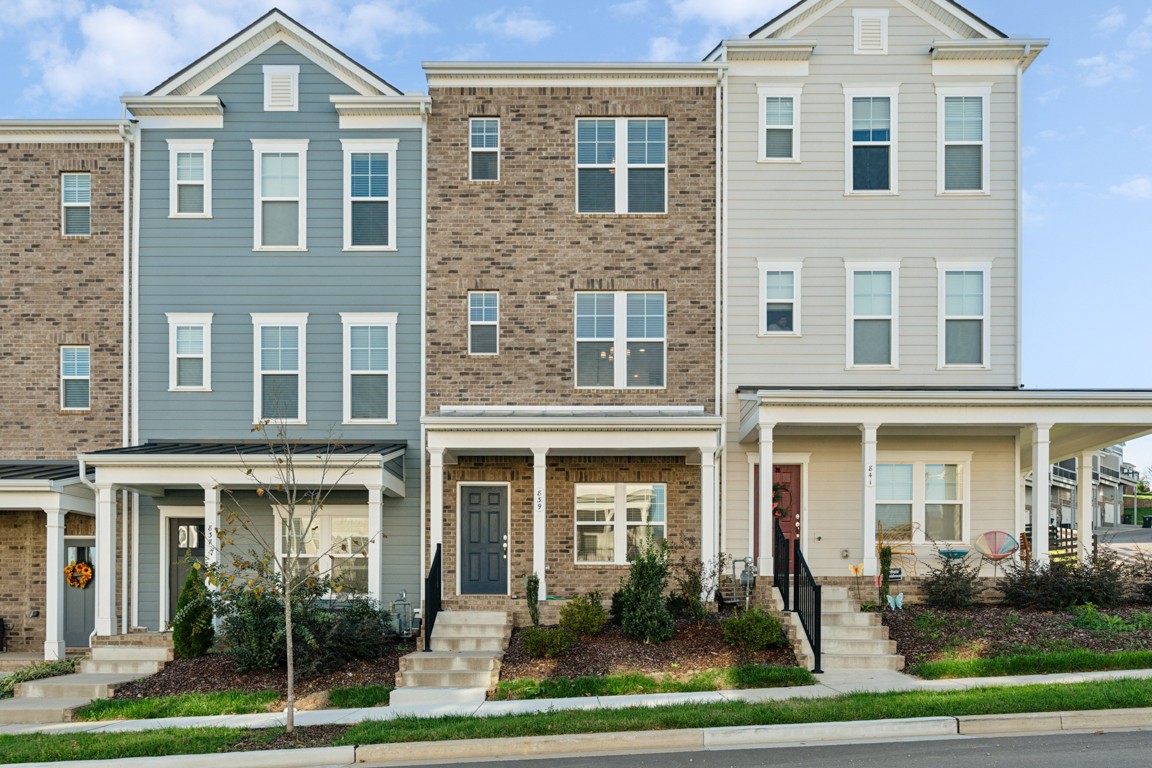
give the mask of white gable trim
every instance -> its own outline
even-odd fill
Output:
[[[897,2],[919,18],[941,32],[950,39],[967,39],[956,30],[943,23],[929,14],[909,0],[895,0]],[[965,18],[964,23],[968,24],[982,33],[987,31],[983,28],[978,28]],[[989,36],[999,38],[999,36],[990,34]]]
[[[829,13],[843,4],[845,0],[813,0],[809,3],[801,3],[779,18],[769,26],[757,32],[752,39],[758,39],[771,37],[790,38],[795,36]],[[951,3],[940,0],[925,0],[936,5],[968,26],[975,32],[989,39],[1002,39],[1001,35],[963,9]],[[909,0],[894,0],[902,6],[933,26],[951,39],[965,39],[963,35],[934,18]],[[827,4],[822,8],[813,10],[813,6],[822,2]]]
[[[779,37],[786,38],[791,38],[843,4],[846,0],[813,0],[813,3],[803,3],[796,6],[784,16],[777,19],[775,23],[756,34],[754,39],[771,37],[778,32],[783,32]],[[812,5],[821,2],[825,4],[823,8],[813,10]]]

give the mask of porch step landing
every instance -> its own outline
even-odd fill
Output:
[[[512,615],[501,611],[470,611],[448,610],[437,615],[429,651],[418,651],[401,658],[395,688],[390,698],[390,706],[454,705],[483,702],[487,691],[494,688],[499,678],[500,663],[511,636]]]
[[[905,658],[896,653],[896,642],[889,639],[888,628],[882,624],[880,614],[861,612],[858,605],[850,596],[846,587],[825,585],[822,590],[821,638],[822,642],[821,665],[822,670],[904,670]],[[813,653],[796,614],[784,614],[792,620],[787,629],[799,662],[810,669],[814,666]]]

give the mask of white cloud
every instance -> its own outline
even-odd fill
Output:
[[[660,62],[677,61],[684,58],[684,49],[678,39],[667,37],[658,37],[649,39],[649,49],[647,57],[648,61]]]
[[[1026,226],[1041,226],[1047,222],[1050,205],[1046,200],[1034,191],[1023,189],[1022,194],[1022,213],[1023,221]]]
[[[1113,58],[1101,54],[1097,56],[1079,59],[1076,63],[1082,70],[1081,79],[1084,84],[1093,87],[1103,86],[1115,80],[1131,78],[1136,71],[1119,55]]]
[[[1111,194],[1133,200],[1145,200],[1152,199],[1152,177],[1144,176],[1140,176],[1118,185],[1110,186],[1109,191]]]
[[[1120,7],[1113,7],[1106,12],[1097,23],[1097,29],[1106,33],[1116,31],[1124,27],[1127,21],[1127,16]]]
[[[1145,50],[1152,49],[1152,10],[1144,18],[1140,25],[1129,35],[1128,43],[1131,48],[1139,50]]]
[[[550,37],[555,31],[554,25],[549,21],[537,18],[527,8],[511,12],[501,9],[491,14],[476,18],[475,26],[480,31],[532,44],[538,43]]]
[[[1082,83],[1090,87],[1100,87],[1116,81],[1130,79],[1138,73],[1134,62],[1152,51],[1152,11],[1149,11],[1137,26],[1129,34],[1122,49],[1112,54],[1103,54],[1079,59],[1076,63],[1081,70],[1080,78]],[[1106,23],[1113,25],[1109,31],[1122,28],[1128,19],[1121,13],[1119,23],[1112,18],[1118,10],[1114,8],[1105,15],[1100,24]]]
[[[610,6],[610,10],[616,14],[626,16],[636,16],[641,14],[648,10],[648,0],[628,0],[628,1],[615,4]]]
[[[767,22],[783,11],[795,4],[795,0],[668,0],[676,18],[681,21],[700,21],[716,27],[731,28],[751,25],[753,28]],[[753,31],[750,27],[747,32]]]

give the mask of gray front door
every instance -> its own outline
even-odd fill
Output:
[[[174,619],[179,595],[194,561],[203,563],[205,551],[205,525],[203,519],[192,518],[188,519],[173,518],[169,520],[169,540],[168,623]]]
[[[461,520],[461,594],[508,594],[508,567],[508,495],[506,487],[486,486],[463,486],[461,490],[462,509]]]
[[[95,580],[102,578],[114,578],[113,574],[105,574],[100,571],[100,566],[95,559],[95,548],[92,540],[71,540],[66,542],[66,563],[77,562],[87,562],[93,565],[95,575],[93,580],[83,589],[65,585],[64,604],[64,638],[66,647],[88,647],[90,637],[95,625]]]

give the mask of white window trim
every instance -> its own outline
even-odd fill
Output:
[[[669,149],[668,118],[661,116],[638,116],[620,117],[622,118],[588,116],[577,118],[574,134],[576,165],[576,194],[574,202],[574,209],[577,214],[583,216],[600,216],[615,215],[638,216],[668,216],[668,159]],[[628,164],[627,159],[627,123],[632,120],[662,120],[665,125],[665,162],[661,164]],[[579,159],[579,123],[585,120],[612,120],[615,124],[615,140],[616,156],[611,164],[580,164]],[[615,212],[583,212],[579,210],[579,171],[583,168],[609,168],[613,170],[615,185]],[[645,169],[661,168],[664,172],[664,195],[663,210],[656,212],[635,212],[629,211],[628,181],[630,168]]]
[[[575,388],[581,390],[643,390],[658,391],[667,389],[668,350],[668,303],[666,291],[578,291],[573,298],[573,319],[577,317],[576,297],[582,294],[594,293],[599,294],[608,293],[614,296],[614,326],[613,347],[615,351],[614,368],[614,383],[611,387],[591,386],[579,386],[578,381],[578,348],[580,343],[592,341],[577,339],[574,326],[573,371]],[[664,384],[660,386],[629,387],[627,383],[627,345],[629,341],[658,341],[664,345],[662,380]],[[637,294],[661,294],[664,298],[664,336],[658,339],[654,337],[634,338],[627,335],[627,296]]]
[[[846,333],[846,370],[899,370],[899,278],[900,262],[884,262],[846,261],[846,318],[847,322]],[[890,317],[891,323],[891,363],[887,365],[862,365],[854,363],[854,322],[857,318],[854,306],[854,280],[855,272],[888,271],[892,276],[892,313]],[[879,316],[866,316],[870,318],[883,319]]]
[[[169,325],[169,391],[212,391],[211,382],[211,330],[213,313],[166,313]],[[177,365],[179,357],[177,353],[177,328],[190,326],[200,326],[203,331],[203,351],[201,356],[203,364],[203,385],[198,387],[178,386]],[[191,354],[182,357],[198,357]]]
[[[760,337],[781,338],[802,336],[801,323],[801,275],[803,262],[758,260],[758,280],[759,290],[758,294],[759,332]],[[791,272],[793,276],[793,318],[792,329],[788,331],[774,331],[767,328],[766,297],[766,272]]]
[[[913,477],[912,520],[914,524],[913,545],[925,545],[929,543],[926,536],[925,525],[926,485],[924,475],[926,464],[955,464],[963,468],[962,526],[962,538],[956,541],[948,540],[935,542],[939,544],[967,546],[972,538],[972,500],[971,491],[972,475],[971,471],[973,452],[898,451],[892,452],[878,451],[877,456],[877,464],[913,465]],[[877,503],[882,503],[878,497]]]
[[[167,139],[169,151],[169,218],[212,218],[212,152],[214,140],[210,139]],[[178,191],[177,162],[179,153],[199,153],[203,155],[204,179],[202,184],[204,192],[203,196],[204,210],[200,213],[182,213],[178,211]]]
[[[261,329],[270,326],[296,326],[299,330],[298,368],[295,373],[298,377],[298,398],[299,406],[297,419],[285,419],[284,424],[302,425],[307,423],[306,412],[306,376],[307,366],[306,333],[308,313],[251,313],[253,328],[253,377],[254,381],[253,424],[262,423],[262,379],[263,375],[261,349]]]
[[[343,560],[361,556],[367,561],[370,574],[374,564],[371,555],[371,518],[365,506],[349,505],[327,505],[317,510],[314,521],[318,529],[319,549],[322,554],[319,558],[319,572],[323,575],[332,575],[332,520],[337,517],[365,519],[368,523],[368,535],[370,542],[362,555],[343,556]],[[275,553],[278,561],[285,556],[284,543],[284,526],[286,515],[282,506],[274,506],[273,510],[276,529],[274,534],[275,542]],[[296,509],[295,518],[306,520],[310,515],[310,508],[306,505],[301,505]],[[329,592],[327,597],[333,597],[335,593]],[[371,593],[365,592],[364,597]]]
[[[843,86],[845,101],[845,196],[897,196],[899,192],[899,156],[898,145],[899,101],[900,83],[868,86]],[[890,133],[890,186],[889,190],[853,190],[854,171],[853,154],[853,99],[863,97],[886,97],[890,99],[891,114]]]
[[[500,347],[500,293],[496,291],[471,291],[467,293],[468,331],[468,354],[474,356],[482,356],[489,357],[499,355]],[[496,299],[496,321],[474,321],[471,317],[471,296],[480,295],[494,295]],[[471,344],[472,336],[471,331],[474,326],[493,326],[496,330],[496,352],[474,352]]]
[[[60,410],[70,412],[86,412],[91,410],[92,402],[91,349],[90,345],[62,345],[59,349],[58,358],[60,378]],[[67,376],[64,372],[64,350],[83,349],[88,350],[88,360],[89,372],[87,376]],[[81,408],[65,406],[65,381],[79,381],[88,381],[88,406]]]
[[[763,84],[757,85],[759,135],[758,142],[758,162],[763,163],[781,164],[800,163],[800,144],[801,106],[802,86],[782,86]],[[792,131],[792,155],[788,158],[770,158],[766,156],[766,131],[769,126],[766,125],[766,108],[765,99],[770,97],[791,98],[793,103],[793,121],[790,127]],[[770,126],[776,128],[783,128],[788,126]]]
[[[968,369],[977,370],[991,369],[991,272],[992,264],[988,262],[937,261],[938,279],[938,354],[937,369],[942,370]],[[946,314],[946,273],[955,271],[981,272],[983,276],[983,314],[980,318],[982,322],[982,363],[977,365],[965,364],[946,364],[946,320],[951,319],[978,319],[972,316],[959,316],[952,318]]]
[[[481,116],[469,118],[468,139],[469,152],[468,163],[468,180],[483,183],[493,183],[501,180],[502,160],[502,126],[499,117],[485,117]],[[480,120],[494,120],[497,124],[497,145],[496,149],[486,148],[478,148],[472,147],[472,128],[474,123]],[[496,179],[476,179],[472,176],[473,162],[473,155],[478,153],[483,154],[494,154],[496,158]]]
[[[577,521],[576,505],[579,494],[577,489],[581,486],[596,485],[610,485],[614,487],[615,499],[615,513],[612,521],[614,546],[614,559],[609,561],[591,560],[580,560],[577,547],[573,546],[573,563],[578,566],[627,566],[631,563],[627,559],[627,531],[629,526],[627,519],[627,486],[664,486],[665,519],[662,524],[664,529],[664,540],[668,539],[669,517],[667,484],[658,482],[630,481],[626,482],[582,482],[573,485],[573,512],[574,542],[582,525]],[[608,523],[586,523],[585,526],[602,526]],[[630,527],[639,527],[638,523]]]
[[[397,423],[396,406],[396,330],[398,322],[398,313],[378,313],[340,312],[343,329],[343,424],[367,424],[388,425]],[[388,394],[390,419],[354,419],[351,414],[352,406],[352,378],[354,374],[351,369],[351,328],[363,326],[386,326],[389,332],[388,347]],[[372,371],[378,374],[384,371]]]
[[[938,194],[942,196],[986,196],[991,194],[990,171],[991,141],[990,112],[992,86],[986,84],[965,86],[937,86],[938,114],[937,170],[938,186]],[[982,139],[979,145],[982,147],[981,190],[947,190],[945,174],[945,148],[950,143],[945,141],[946,115],[945,100],[949,97],[980,97],[982,101]],[[975,142],[952,142],[958,145],[971,145]]]
[[[91,179],[92,174],[86,170],[81,172],[65,172],[60,174],[60,232],[62,237],[71,238],[89,238],[93,234],[91,196],[92,192]],[[84,176],[88,178],[89,184],[89,200],[85,203],[69,203],[65,201],[65,178],[71,176]],[[89,212],[88,232],[84,233],[67,233],[66,210],[70,208],[87,208]]]
[[[858,8],[853,10],[854,26],[853,52],[857,55],[886,55],[889,51],[889,9],[864,9]],[[879,20],[881,24],[881,49],[862,49],[861,44],[861,29],[863,20]]]
[[[299,111],[299,65],[263,65],[264,111]],[[291,105],[272,105],[272,84],[274,77],[287,75],[291,77],[292,100]]]
[[[253,250],[268,252],[307,252],[307,152],[309,140],[291,139],[252,139],[253,155],[254,213],[254,229]],[[261,156],[266,153],[296,153],[298,157],[298,172],[299,184],[298,195],[295,199],[299,204],[298,226],[298,246],[266,246],[262,244],[262,177]]]
[[[398,139],[341,139],[344,157],[343,251],[396,251],[396,159],[399,143]],[[357,246],[352,244],[352,197],[351,193],[352,157],[353,153],[366,153],[387,154],[389,159],[388,186],[389,219],[388,224],[388,245],[367,245]],[[371,200],[379,200],[379,198],[367,198]]]

